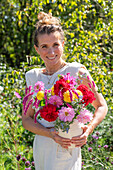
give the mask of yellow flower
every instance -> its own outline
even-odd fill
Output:
[[[70,96],[70,92],[67,90],[68,91],[64,92],[63,97],[64,97],[64,101],[70,103],[71,101]],[[72,100],[74,100],[74,93],[72,93]]]
[[[65,81],[68,83],[70,83],[70,80]]]
[[[42,100],[44,97],[44,91],[39,91],[37,94],[37,98],[38,100]]]
[[[51,90],[51,94],[54,95],[55,95],[54,90],[54,86],[52,86]]]
[[[79,90],[75,90],[78,95],[79,96],[83,96],[82,92]],[[75,93],[74,95],[74,99],[78,99],[77,95]]]

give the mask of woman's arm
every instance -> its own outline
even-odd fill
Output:
[[[43,126],[39,123],[37,122],[36,124],[34,121],[34,116],[35,112],[33,108],[32,109],[32,105],[30,105],[27,111],[26,115],[24,115],[24,111],[22,111],[22,123],[24,128],[29,131],[35,134],[48,137],[53,139],[55,142],[60,144],[61,145],[63,146],[61,147],[68,148],[69,145],[70,147],[70,139],[60,137],[58,134],[59,133],[54,130],[53,132],[51,129],[50,129]],[[28,103],[31,98],[30,96],[29,98],[26,105],[28,104]]]
[[[89,128],[87,129],[92,129],[91,132],[98,124],[102,123],[101,122],[104,118],[107,113],[108,109],[106,102],[104,98],[101,93],[98,93],[98,89],[96,85],[95,84],[95,88],[92,82],[93,80],[88,71],[83,68],[80,68],[79,73],[82,74],[86,73],[86,77],[89,76],[88,78],[81,78],[83,84],[87,86],[89,89],[89,82],[91,85],[91,89],[95,96],[96,100],[94,100],[92,104],[95,109],[94,117],[90,124],[89,123]]]
[[[89,76],[89,80],[88,78],[81,78],[82,82],[82,84],[86,85],[89,88],[88,82],[89,83],[92,85],[92,91],[95,95],[96,100],[94,100],[92,104],[95,109],[95,111],[93,119],[88,125],[89,126],[84,126],[83,129],[84,133],[81,136],[72,138],[71,142],[75,144],[77,146],[75,147],[80,147],[86,143],[88,135],[92,132],[97,125],[101,123],[101,122],[104,118],[107,113],[108,109],[106,102],[103,96],[101,95],[103,94],[98,93],[97,89],[98,91],[98,89],[95,85],[95,88],[92,83],[92,81],[93,81],[91,77],[88,73],[84,68],[81,68],[79,71],[80,74],[82,74],[86,73],[87,76]]]

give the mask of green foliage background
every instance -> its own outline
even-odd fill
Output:
[[[113,103],[112,94],[113,94],[112,87],[113,53],[113,4],[112,0],[77,0],[73,1],[69,0],[37,0],[39,1],[31,0],[1,0],[0,9],[1,18],[0,21],[0,31],[1,35],[0,48],[0,65],[1,69],[0,86],[4,89],[0,91],[0,113],[1,129],[0,133],[1,137],[1,142],[0,151],[1,149],[0,160],[1,168],[6,170],[13,169],[25,169],[25,164],[21,159],[17,162],[16,156],[20,153],[22,158],[24,157],[31,162],[33,161],[32,154],[32,144],[34,135],[23,128],[21,119],[22,103],[22,99],[17,99],[14,94],[14,91],[18,92],[24,98],[25,80],[25,72],[34,67],[39,67],[45,64],[36,53],[33,46],[33,36],[37,19],[37,15],[39,11],[50,12],[55,16],[60,18],[62,26],[65,31],[65,42],[64,57],[67,62],[77,61],[85,65],[90,72],[101,93],[103,94],[107,102],[109,110],[107,115],[103,122],[96,128],[93,134],[95,135],[97,130],[99,131],[99,140],[94,140],[90,134],[87,145],[82,148],[82,152],[84,164],[84,169],[92,170],[97,169],[112,169],[113,153],[112,142],[113,130],[112,126],[113,116],[112,112],[113,108],[112,103]],[[93,147],[93,152],[89,153],[88,151],[88,147]],[[104,145],[108,145],[108,149],[103,148]],[[105,157],[110,157],[108,162]],[[98,144],[103,147],[98,148]],[[31,168],[35,168],[30,164]]]

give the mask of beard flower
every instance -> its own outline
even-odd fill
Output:
[[[75,115],[74,109],[70,107],[66,108],[68,107],[62,107],[60,111],[59,109],[59,113],[58,116],[59,114],[59,119],[65,122],[67,121],[71,122]]]
[[[78,122],[82,123],[86,124],[84,123],[90,122],[93,118],[93,114],[89,111],[85,109],[85,110],[80,111],[80,113],[81,114],[77,115],[77,118]]]
[[[39,81],[36,83],[35,84],[34,88],[35,92],[42,91],[44,90],[44,83],[40,81]]]
[[[52,104],[58,107],[59,108],[62,104],[63,106],[63,102],[59,96],[55,95],[53,97],[52,95],[48,101],[48,103]]]

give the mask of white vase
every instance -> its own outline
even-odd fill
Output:
[[[67,134],[67,132],[62,132],[61,128],[60,130],[59,128],[59,136],[66,138],[70,138],[70,139],[75,136],[79,136],[83,133],[83,129],[81,128],[81,124],[76,120],[73,122],[74,123],[70,125],[70,128]],[[75,144],[71,144],[72,145],[68,147],[70,148],[75,148]]]

